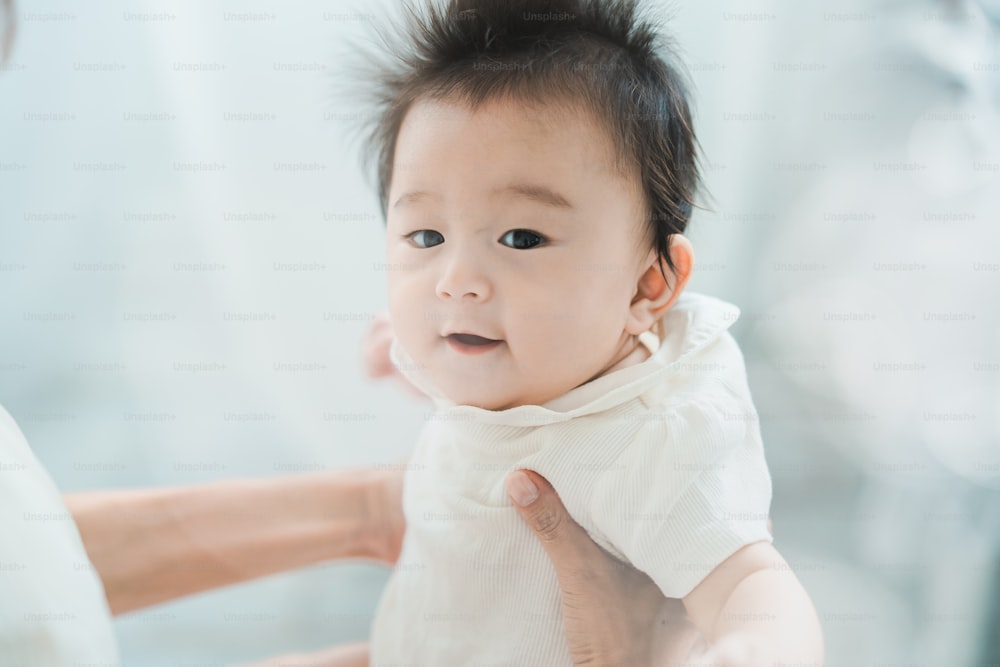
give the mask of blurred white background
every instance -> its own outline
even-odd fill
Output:
[[[371,36],[373,23],[399,11],[396,2],[98,3],[40,0],[17,7],[17,42],[0,78],[0,401],[17,420],[63,490],[176,484],[393,462],[408,455],[428,410],[395,389],[363,379],[358,346],[371,317],[385,307],[381,216],[346,129],[365,111],[332,85],[350,40]],[[704,150],[706,205],[689,227],[699,260],[691,288],[732,300],[745,312],[733,331],[744,348],[774,480],[777,543],[814,597],[828,636],[830,665],[974,665],[1000,662],[1000,350],[1000,228],[1000,49],[1000,2],[849,0],[838,3],[720,0],[672,4],[670,24],[695,84],[697,127]],[[198,596],[122,618],[117,624],[126,665],[220,665],[364,637],[386,572],[368,565],[332,564]]]

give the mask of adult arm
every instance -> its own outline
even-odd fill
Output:
[[[64,499],[78,526],[89,558],[102,579],[112,613],[120,614],[186,595],[328,560],[351,558],[372,559],[392,564],[398,556],[404,527],[401,505],[402,473],[398,470],[353,470],[255,480],[241,480],[162,489],[88,492],[65,495]],[[366,369],[372,378],[395,373],[388,361],[392,332],[387,315],[378,317],[365,344]]]
[[[67,494],[64,498],[79,528],[89,558],[102,579],[112,613],[119,614],[186,595],[328,560],[354,558],[394,562],[402,536],[402,515],[389,500],[400,492],[400,474],[376,470],[353,470],[256,480],[237,480],[174,488],[108,491]]]

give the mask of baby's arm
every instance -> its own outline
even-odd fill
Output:
[[[771,543],[758,542],[742,548],[718,566],[683,599],[688,614],[701,632],[715,648],[711,655],[723,665],[746,666],[789,664],[819,666],[824,664],[824,650],[822,633],[816,612],[806,592],[789,566]]]

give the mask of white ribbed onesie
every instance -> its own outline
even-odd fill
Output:
[[[727,330],[740,314],[735,306],[707,296],[685,293],[663,319],[667,335],[657,351],[644,362],[595,379],[543,405],[492,411],[454,404],[436,395],[437,409],[423,431],[406,474],[403,501],[407,525],[402,554],[379,603],[372,631],[371,666],[416,665],[427,667],[506,665],[549,667],[571,664],[560,614],[560,591],[549,559],[508,498],[502,482],[511,469],[528,467],[550,480],[573,518],[609,553],[647,573],[668,597],[684,597],[715,567],[744,545],[771,539],[766,526],[772,488],[740,350]],[[411,381],[435,395],[401,348],[394,343],[392,360]]]

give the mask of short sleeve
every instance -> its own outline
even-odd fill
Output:
[[[771,482],[764,456],[755,412],[749,403],[737,410],[692,399],[672,410],[651,414],[636,438],[596,482],[590,510],[596,530],[628,561],[651,577],[667,597],[683,598],[720,563],[745,545],[772,539],[766,527],[771,497]]]
[[[0,567],[0,657],[10,661],[1,663],[28,667],[79,664],[118,664],[118,652],[110,614],[101,583],[84,549],[78,530],[54,483],[31,451],[13,419],[0,406]]]

